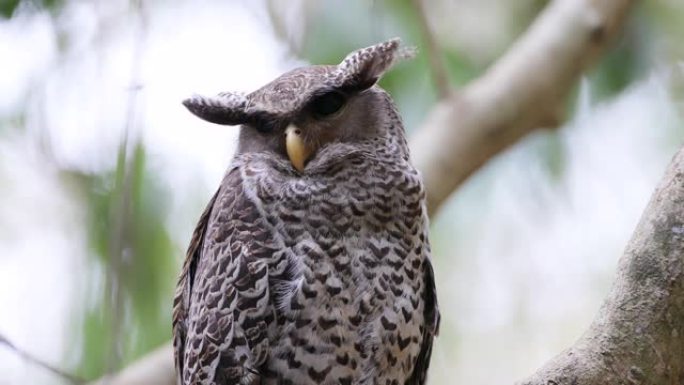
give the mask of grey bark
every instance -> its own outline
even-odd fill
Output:
[[[584,385],[623,384],[684,384],[684,258],[684,148],[675,157],[644,213],[620,261],[617,276],[610,292],[589,330],[580,338],[574,346],[554,358],[521,385],[563,385],[580,384]]]

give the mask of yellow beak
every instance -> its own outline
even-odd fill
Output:
[[[286,129],[285,134],[286,136],[285,141],[287,154],[292,164],[299,172],[303,172],[305,164],[312,152],[305,144],[301,134],[301,130],[296,126],[291,124]]]

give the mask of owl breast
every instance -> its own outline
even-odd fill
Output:
[[[266,383],[279,384],[404,384],[411,374],[420,350],[424,325],[424,286],[422,270],[429,251],[425,236],[426,226],[422,201],[424,192],[418,175],[408,163],[379,161],[352,157],[319,175],[303,176],[277,172],[266,163],[251,159],[241,165],[249,195],[265,219],[281,251],[269,263],[269,280],[276,323],[269,331],[271,354],[266,366]]]

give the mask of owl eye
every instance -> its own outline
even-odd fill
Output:
[[[275,117],[264,113],[255,112],[249,116],[247,124],[248,125],[253,128],[257,131],[263,134],[267,134],[272,132],[278,128],[283,123]]]
[[[312,112],[315,116],[320,118],[329,116],[335,113],[341,109],[344,105],[346,101],[345,95],[341,93],[336,91],[332,91],[322,95],[318,97],[312,102],[311,107]]]

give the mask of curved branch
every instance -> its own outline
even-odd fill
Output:
[[[633,0],[557,0],[550,3],[524,35],[511,47],[509,51],[482,76],[435,106],[411,141],[413,163],[422,172],[427,188],[429,213],[434,214],[447,197],[470,175],[487,161],[531,131],[540,127],[557,125],[560,120],[565,101],[584,70],[593,62],[620,28]]]
[[[596,385],[621,384],[684,384],[684,148],[675,157],[659,187],[654,194],[619,264],[618,274],[610,292],[593,324],[574,346],[552,360],[522,384],[526,385],[571,384]]]

